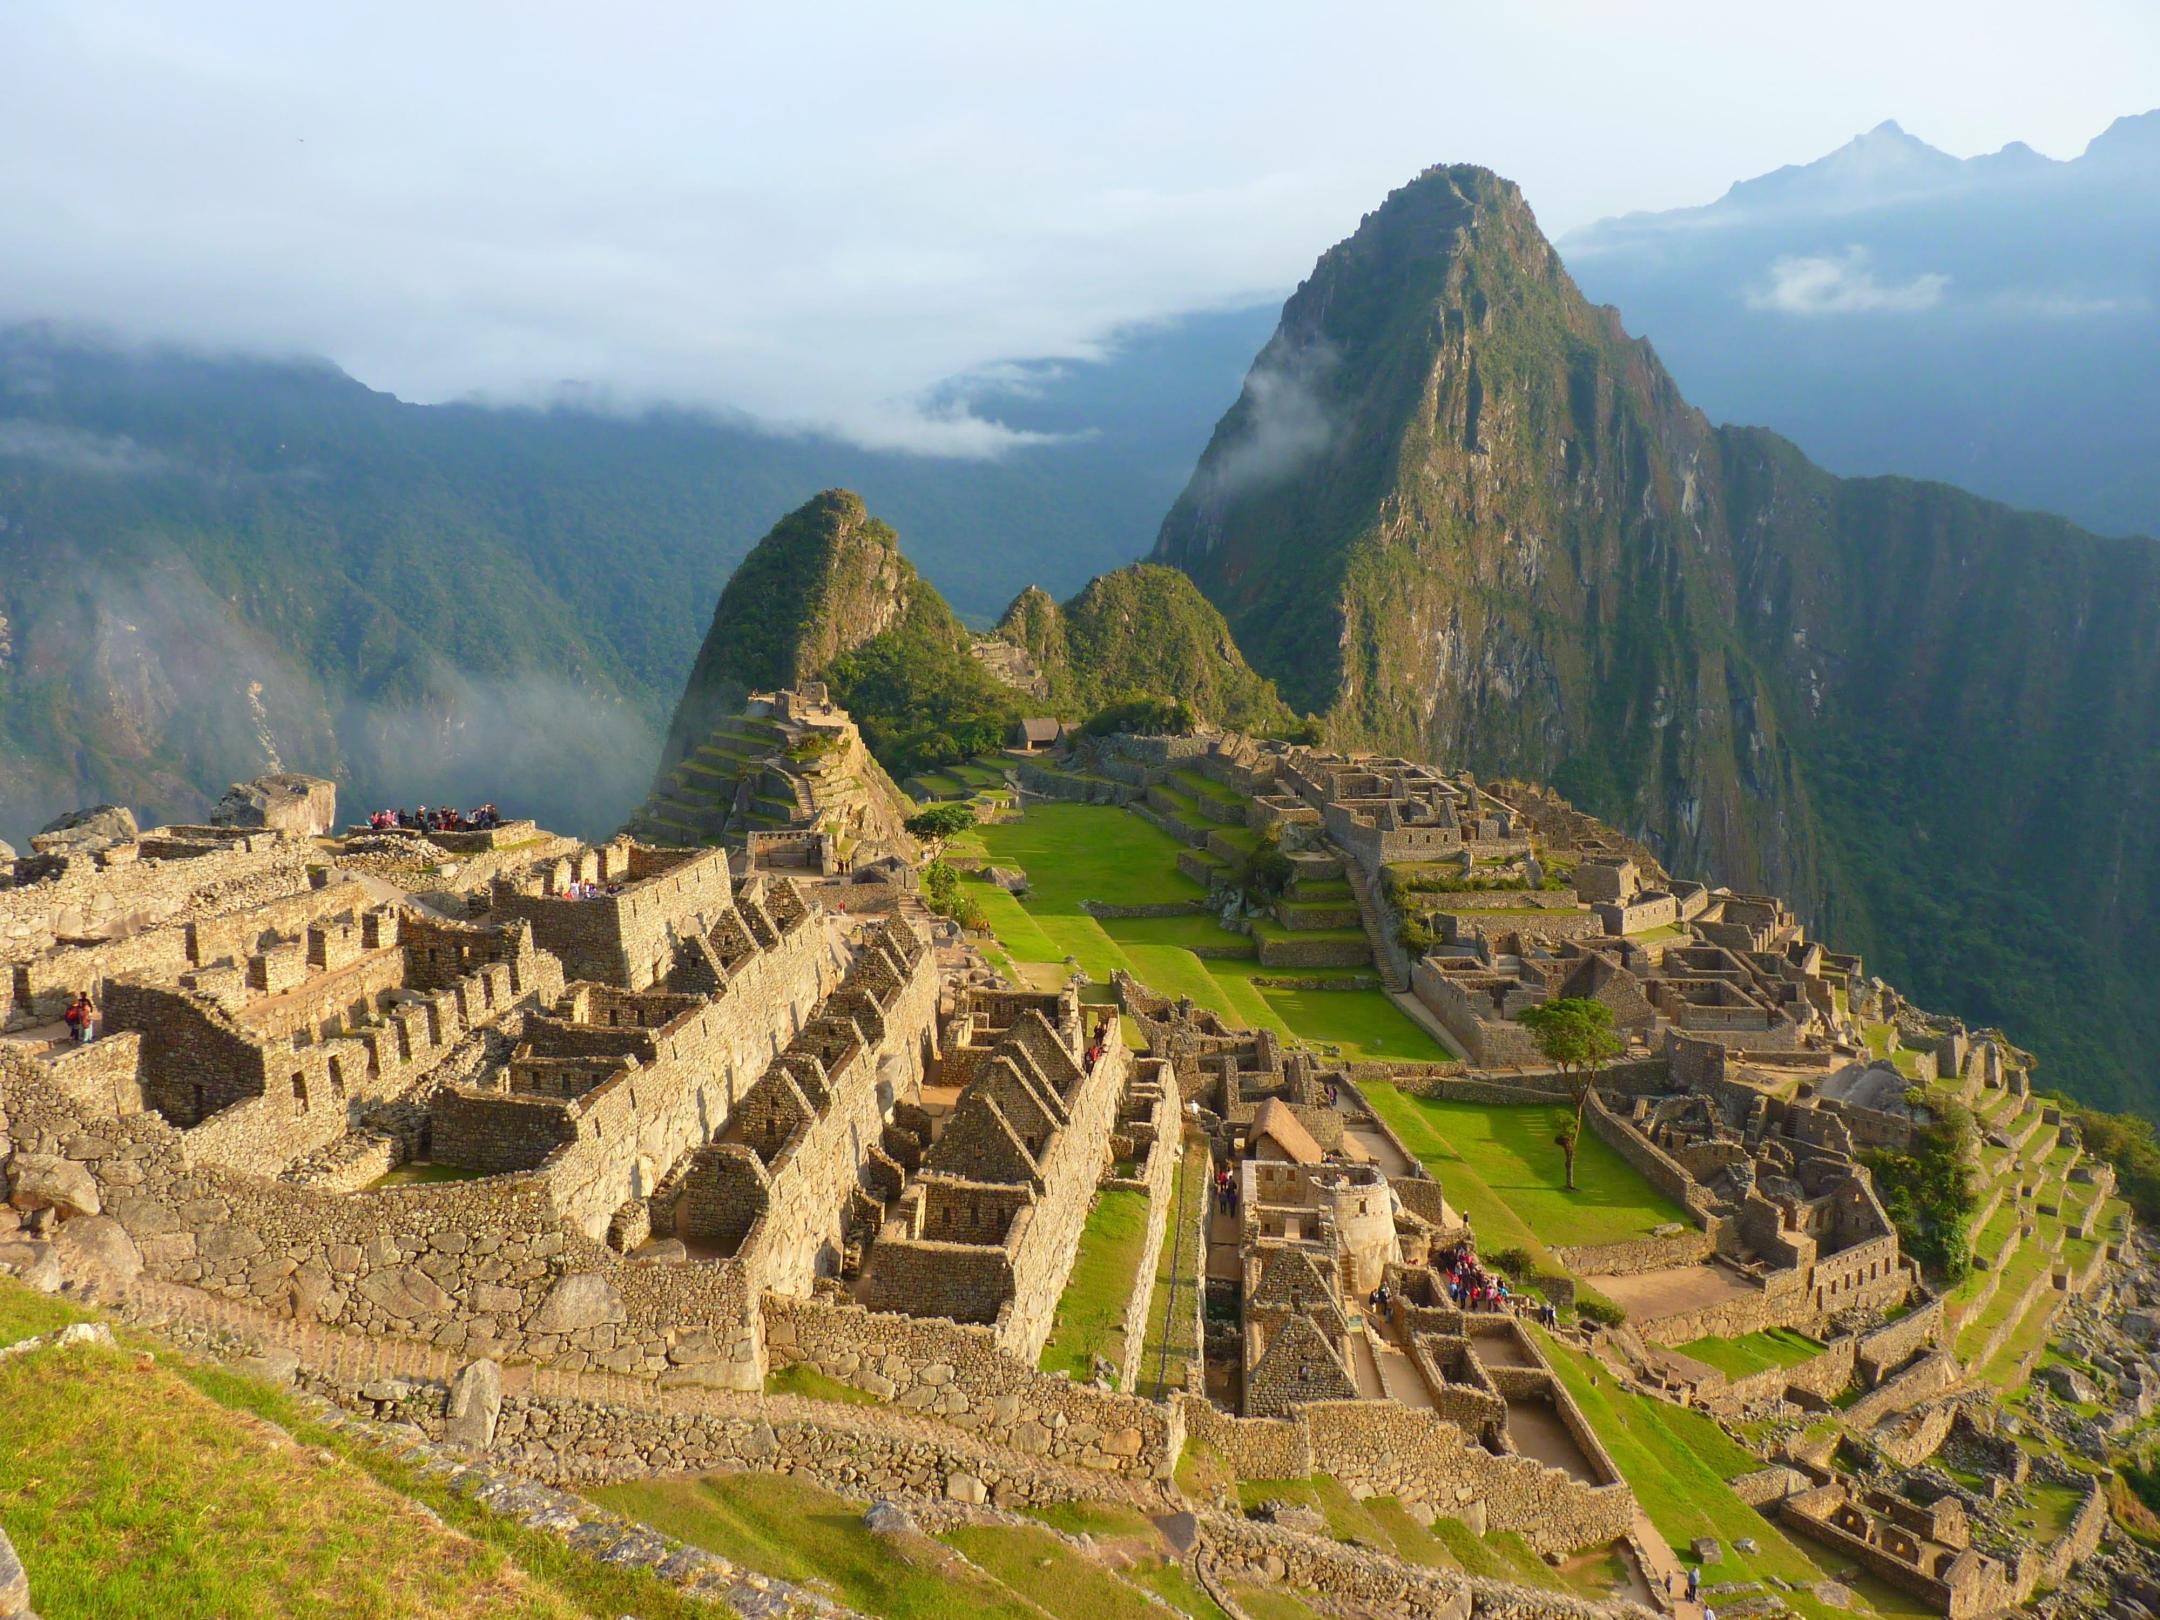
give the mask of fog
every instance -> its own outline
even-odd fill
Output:
[[[0,11],[0,320],[48,317],[207,348],[325,355],[365,382],[415,400],[576,398],[741,409],[777,426],[825,426],[866,445],[981,458],[1010,447],[1013,432],[925,391],[1010,357],[1086,357],[1121,325],[1283,292],[1384,193],[1433,161],[1477,160],[1518,179],[1552,232],[1613,212],[1709,201],[1735,177],[1822,153],[1889,114],[1949,151],[1985,151],[2018,137],[2056,154],[2076,151],[2116,112],[2153,104],[2160,18],[2144,0],[2062,0],[2039,27],[2029,7],[1986,0],[1760,6],[1536,0],[1506,7],[1386,3],[1323,15],[1288,3],[1022,8],[946,3],[884,8],[389,3],[363,8],[17,0]],[[1802,268],[1769,297],[1876,297],[1836,264]]]

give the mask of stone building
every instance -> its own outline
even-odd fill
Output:
[[[1031,1361],[1046,1339],[1095,1189],[1111,1164],[1111,1142],[1136,1072],[1116,1016],[1084,1010],[1071,988],[1051,995],[1003,992],[971,997],[950,1058],[952,1076],[966,1078],[870,1258],[859,1297],[873,1309],[994,1325],[1000,1348]]]

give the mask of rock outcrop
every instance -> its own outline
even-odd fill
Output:
[[[303,837],[322,836],[336,829],[336,784],[324,778],[295,773],[278,773],[231,785],[210,813],[211,825],[276,830]]]

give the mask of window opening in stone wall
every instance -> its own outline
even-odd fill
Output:
[[[297,1070],[292,1073],[291,1083],[296,1113],[304,1113],[308,1107],[308,1096],[303,1072]]]

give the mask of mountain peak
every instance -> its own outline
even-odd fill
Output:
[[[792,687],[822,674],[834,661],[899,622],[921,582],[900,552],[895,531],[869,513],[861,497],[847,489],[825,489],[775,524],[739,565],[721,595],[670,728],[662,766],[671,766],[696,745],[752,691]]]

